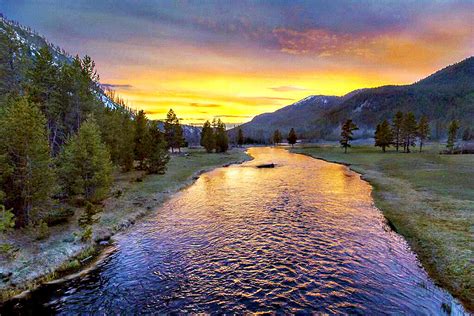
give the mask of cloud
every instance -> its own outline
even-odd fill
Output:
[[[106,83],[102,83],[101,86],[105,89],[111,89],[115,90],[116,89],[120,89],[127,90],[133,88],[133,86],[129,84],[116,84]]]
[[[200,108],[202,107],[207,108],[216,108],[221,107],[221,105],[213,103],[200,103],[192,102],[194,103],[189,103],[190,106]]]
[[[254,116],[244,115],[218,115],[213,117],[220,118],[250,118]]]
[[[274,91],[281,92],[301,91],[311,91],[308,89],[303,87],[295,86],[277,86],[279,87],[274,87],[268,88]]]

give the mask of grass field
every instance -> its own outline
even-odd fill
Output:
[[[361,174],[373,187],[373,196],[376,204],[396,230],[406,238],[424,266],[434,280],[461,300],[470,311],[474,310],[474,155],[439,155],[440,145],[433,144],[422,153],[414,152],[409,154],[397,153],[392,149],[385,153],[372,146],[355,146],[346,154],[336,145],[298,147],[291,151],[334,162],[349,164],[351,169]]]

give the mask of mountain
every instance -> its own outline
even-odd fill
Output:
[[[229,131],[231,139],[235,137],[239,127],[243,130],[245,137],[258,141],[265,141],[269,140],[274,131],[277,129],[285,136],[293,126],[300,137],[313,137],[315,118],[323,116],[327,111],[341,103],[345,99],[343,97],[318,95],[313,95],[271,113],[265,113],[254,117],[251,121]]]
[[[474,57],[470,57],[462,61],[447,67],[419,81],[409,85],[389,86],[356,90],[342,97],[326,96],[311,96],[272,113],[268,113],[257,116],[251,121],[240,126],[246,136],[260,140],[268,140],[275,129],[280,129],[284,136],[291,127],[295,128],[300,138],[333,140],[339,138],[339,125],[348,118],[353,119],[360,129],[355,136],[362,138],[372,137],[376,124],[385,119],[391,119],[397,111],[407,112],[412,110],[418,119],[422,115],[429,117],[433,139],[438,139],[446,135],[446,128],[450,120],[457,119],[461,122],[461,128],[474,127]],[[234,137],[237,128],[229,133]]]

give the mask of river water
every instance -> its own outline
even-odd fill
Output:
[[[125,314],[182,312],[239,313],[251,312],[357,314],[443,314],[442,304],[449,307],[453,313],[464,313],[462,307],[446,292],[433,284],[402,237],[390,230],[381,213],[373,204],[370,186],[355,173],[342,166],[272,148],[253,148],[248,151],[256,159],[246,163],[218,169],[202,175],[194,184],[168,201],[151,216],[115,238],[115,251],[91,273],[58,286],[43,287],[34,292],[31,299],[20,304],[22,312]],[[269,162],[277,163],[275,169],[257,169],[256,165]]]

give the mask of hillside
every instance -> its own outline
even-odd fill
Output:
[[[251,121],[229,131],[231,139],[236,136],[236,130],[241,127],[245,136],[258,141],[264,140],[265,141],[269,140],[274,131],[278,128],[284,136],[294,126],[299,136],[314,137],[314,121],[316,117],[321,117],[330,109],[341,103],[345,97],[317,95],[313,95],[278,110],[272,113],[265,113],[257,116]]]
[[[16,56],[16,63],[11,63],[10,69],[4,71],[0,66],[0,76],[8,71],[15,74],[12,79],[13,84],[23,84],[25,72],[31,66],[39,51],[43,47],[48,47],[53,57],[54,62],[58,65],[65,64],[71,64],[74,58],[64,50],[48,41],[48,40],[29,28],[7,19],[0,14],[0,49],[5,52],[14,50],[20,52],[20,56]],[[108,95],[102,85],[98,84],[93,87],[94,93],[101,104],[106,107],[111,109],[115,109],[123,105],[119,104]],[[201,129],[193,126],[183,125],[183,131],[186,141],[190,144],[198,144],[200,136]],[[11,90],[11,86],[8,84],[8,80],[4,80],[0,85],[0,96],[4,95],[7,91]],[[4,56],[0,53],[0,65],[8,64]],[[129,109],[131,115],[133,115],[133,110]]]
[[[341,122],[348,118],[352,118],[361,128],[356,137],[371,137],[376,124],[384,119],[390,119],[398,111],[408,112],[412,110],[418,118],[422,115],[428,116],[431,126],[431,137],[436,140],[445,136],[447,123],[454,118],[460,120],[462,129],[466,127],[473,127],[474,111],[474,57],[470,57],[462,61],[447,67],[413,84],[398,86],[384,86],[376,88],[357,90],[343,97],[311,96],[272,113],[268,113],[257,116],[250,122],[241,126],[245,135],[258,139],[267,140],[275,129],[280,129],[284,134],[293,126],[301,138],[316,139],[337,139]]]

